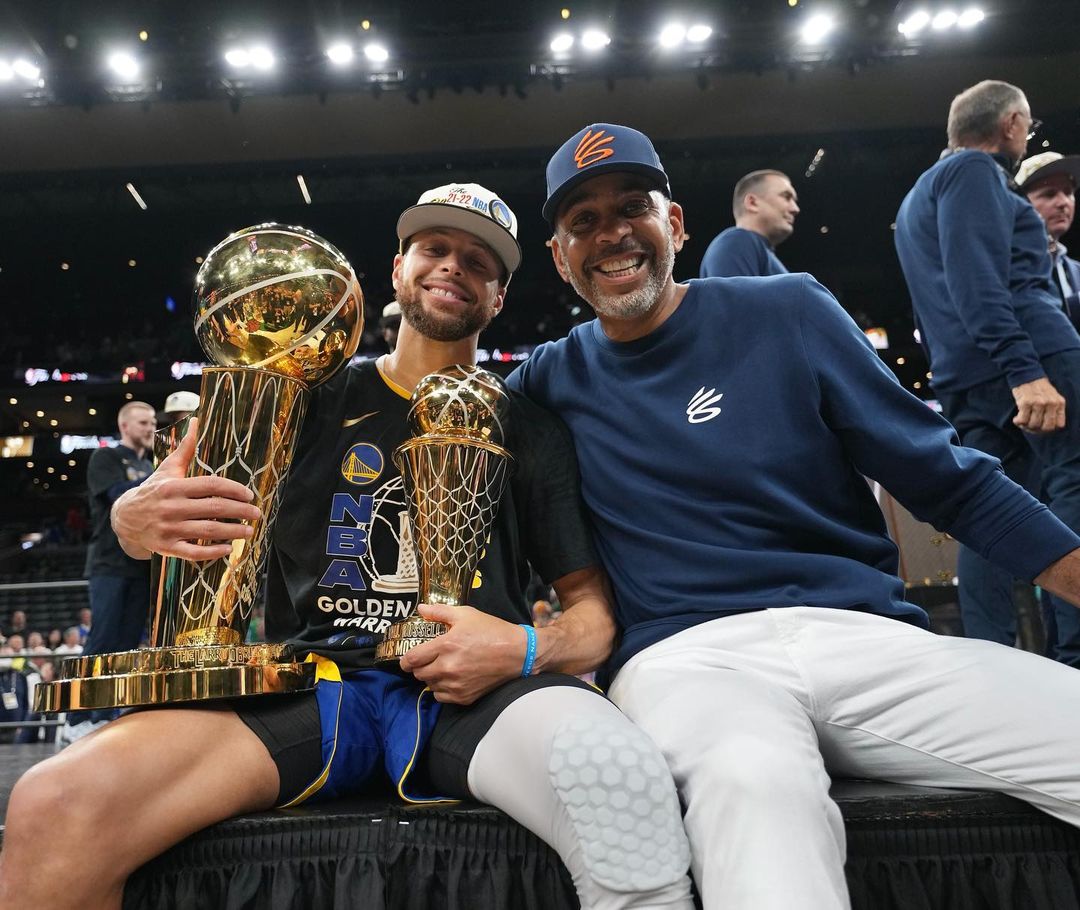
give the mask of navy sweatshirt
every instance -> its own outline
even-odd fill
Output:
[[[702,260],[700,271],[700,278],[715,277],[763,276],[784,274],[788,272],[764,237],[756,232],[736,227],[731,227],[721,232],[710,244]]]
[[[1051,266],[1044,223],[1027,200],[1009,189],[1007,173],[989,153],[963,149],[941,160],[922,174],[900,207],[894,241],[910,293],[917,324],[930,361],[934,388],[941,392],[959,391],[1003,377],[1011,388],[1046,376],[1039,359],[1061,351],[1080,348],[1080,338],[1070,324],[1050,283]]]
[[[905,601],[903,584],[896,576],[897,552],[864,476],[878,480],[917,517],[950,532],[985,556],[1029,580],[1080,542],[1048,509],[1006,478],[993,457],[959,446],[951,426],[901,387],[832,295],[806,274],[773,277],[693,280],[677,310],[649,336],[622,344],[608,339],[596,319],[576,328],[564,339],[542,345],[510,378],[510,384],[562,416],[571,430],[580,463],[583,496],[592,513],[601,559],[610,572],[623,639],[612,669],[649,644],[703,621],[756,609],[802,605],[867,611],[926,625],[925,613]]]

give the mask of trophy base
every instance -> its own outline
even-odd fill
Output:
[[[191,702],[263,694],[301,692],[315,686],[315,664],[294,662],[289,647],[278,644],[238,644],[163,647],[69,658],[61,663],[59,680],[36,686],[33,710],[41,714],[88,709],[104,709]]]
[[[449,628],[446,624],[426,620],[416,616],[391,625],[383,641],[376,646],[375,661],[380,664],[395,663],[411,649],[429,641],[446,632]]]

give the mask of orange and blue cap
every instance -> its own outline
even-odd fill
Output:
[[[670,198],[671,192],[668,177],[650,139],[642,133],[629,127],[614,124],[596,123],[583,128],[560,147],[549,161],[546,169],[547,199],[542,210],[543,217],[553,225],[560,204],[566,194],[583,181],[609,172],[626,172],[644,175],[653,181],[657,189]]]

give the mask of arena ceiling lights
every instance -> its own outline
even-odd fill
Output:
[[[136,57],[128,51],[113,51],[107,58],[107,66],[115,76],[126,82],[134,81],[138,78],[140,71],[140,64]]]
[[[251,68],[264,72],[273,69],[276,61],[272,50],[265,44],[255,44],[248,46],[239,45],[228,48],[224,54],[225,61],[235,69],[240,70]]]
[[[657,43],[665,50],[672,50],[687,44],[703,44],[712,34],[713,30],[711,26],[703,23],[694,23],[688,27],[681,22],[670,22],[662,27],[657,36]]]
[[[356,57],[352,45],[344,41],[340,41],[328,46],[325,52],[328,59],[337,67],[345,67],[350,65]],[[371,63],[378,64],[387,62],[390,57],[389,49],[379,42],[369,41],[362,48],[363,55]]]
[[[800,39],[807,44],[819,44],[836,29],[837,25],[835,18],[829,13],[821,12],[809,16],[800,29]]]
[[[34,85],[43,84],[41,77],[41,68],[27,58],[19,57],[11,61],[0,57],[0,84],[7,83],[21,82],[25,84],[29,83]]]
[[[904,37],[912,38],[927,30],[938,32],[948,31],[955,27],[964,30],[975,27],[984,21],[985,13],[980,7],[969,7],[958,13],[954,8],[943,8],[935,11],[925,8],[918,9],[898,24],[897,29]]]

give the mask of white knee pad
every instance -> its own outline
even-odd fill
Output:
[[[552,740],[548,766],[549,778],[577,833],[588,874],[602,887],[618,892],[650,892],[682,879],[691,859],[674,785],[659,749],[646,734],[619,717],[568,717],[559,725]]]

